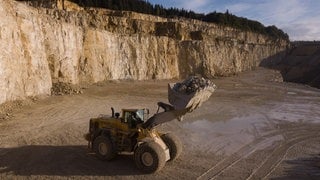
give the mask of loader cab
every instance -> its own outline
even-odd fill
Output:
[[[121,119],[123,123],[127,123],[129,128],[133,129],[134,127],[135,129],[138,124],[141,124],[148,119],[149,110],[147,109],[123,109],[122,112],[122,119]]]

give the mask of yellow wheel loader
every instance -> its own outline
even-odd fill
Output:
[[[205,101],[209,99],[216,87],[208,80],[193,77],[186,80],[182,83],[168,84],[168,97],[170,104],[158,102],[158,110],[153,116],[149,118],[149,109],[122,109],[121,114],[112,110],[111,115],[100,115],[99,117],[90,119],[89,130],[85,137],[88,142],[88,146],[96,155],[100,160],[111,160],[121,153],[133,153],[135,164],[140,170],[146,173],[153,173],[162,169],[167,161],[172,161],[178,158],[182,151],[182,144],[179,138],[173,134],[159,132],[156,128],[156,126],[175,119],[181,120],[185,114],[192,111],[197,108]],[[163,112],[158,111],[162,108]]]

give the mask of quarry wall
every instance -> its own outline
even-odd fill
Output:
[[[259,34],[206,23],[196,20],[178,19],[169,19],[129,12],[117,12],[99,9],[88,9],[76,8],[73,4],[71,9],[62,10],[56,9],[35,8],[20,2],[7,0],[0,3],[0,104],[4,102],[44,94],[50,94],[53,84],[61,82],[75,85],[80,84],[89,84],[106,80],[127,79],[138,80],[183,78],[192,74],[200,74],[209,78],[216,76],[227,76],[252,69],[258,66],[262,60],[285,51],[288,46],[288,42],[280,39],[275,39]]]

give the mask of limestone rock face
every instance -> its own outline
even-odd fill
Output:
[[[168,19],[129,12],[119,12],[97,9],[85,10],[73,7],[65,10],[38,8],[34,8],[15,1],[0,1],[0,103],[10,100],[22,99],[29,96],[34,96],[42,94],[49,94],[53,83],[88,84],[106,80],[119,79],[130,79],[137,80],[183,78],[192,74],[199,74],[207,77],[220,76],[226,76],[251,69],[259,65],[262,60],[280,53],[287,48],[288,42],[280,39],[276,40],[266,36],[250,32],[245,32],[230,28],[193,20],[181,19]]]
[[[17,4],[6,1],[0,1],[0,14],[1,18],[0,23],[0,103],[10,100],[20,99],[29,96],[34,96],[40,94],[49,94],[52,82],[48,65],[47,56],[44,43],[46,38],[42,28],[42,21],[36,13],[36,10],[30,11],[28,6],[23,6],[15,7]],[[18,14],[18,11],[25,13],[23,14]]]

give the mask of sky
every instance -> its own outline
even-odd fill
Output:
[[[198,13],[207,13],[215,11],[220,12],[226,12],[226,10],[235,15],[258,21],[267,26],[274,25],[286,32],[292,41],[299,40],[306,40],[311,41],[316,40],[320,41],[320,0],[149,0],[147,1],[153,4],[159,4],[168,8],[170,7],[183,8],[187,10],[191,10]]]

